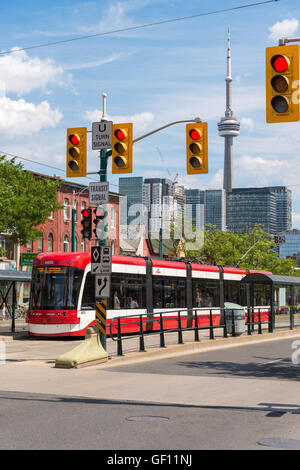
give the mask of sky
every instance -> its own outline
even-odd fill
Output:
[[[66,128],[86,126],[90,131],[94,122],[100,121],[102,116],[102,94],[107,93],[106,108],[108,119],[115,123],[133,122],[133,134],[135,138],[171,122],[199,117],[208,124],[209,171],[207,175],[186,175],[185,124],[177,124],[134,144],[133,172],[130,176],[158,177],[169,178],[188,188],[221,189],[223,184],[224,139],[218,135],[217,124],[225,111],[225,86],[227,43],[227,29],[231,31],[233,94],[233,112],[241,123],[240,136],[234,139],[234,187],[246,187],[284,185],[292,190],[293,206],[293,228],[300,228],[300,181],[299,177],[300,147],[299,123],[267,124],[265,117],[265,47],[277,45],[279,37],[300,37],[300,0],[280,0],[252,7],[202,16],[198,15],[255,3],[256,0],[139,0],[25,0],[13,0],[6,2],[1,1],[0,59],[0,154],[19,157],[25,169],[66,178]],[[97,172],[99,168],[99,151],[92,150],[91,134],[88,134],[88,172]],[[118,175],[112,175],[110,160],[107,177],[111,191],[118,191]],[[68,180],[89,186],[90,181],[100,180],[96,173],[85,178],[73,178]],[[191,16],[195,17],[126,31],[119,30]],[[74,41],[66,40],[105,33],[105,34]],[[41,47],[33,47],[60,41],[68,41]]]

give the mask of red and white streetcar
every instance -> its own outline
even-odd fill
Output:
[[[246,307],[246,286],[240,282],[249,271],[237,268],[207,265],[184,261],[173,261],[145,258],[121,256],[112,256],[111,294],[108,300],[107,319],[107,332],[114,317],[120,317],[123,322],[122,332],[137,331],[136,319],[142,316],[155,321],[145,322],[145,327],[159,329],[159,312],[164,312],[164,325],[169,328],[177,328],[177,319],[174,310],[197,308],[198,326],[209,325],[209,315],[212,310],[214,324],[220,323],[220,307],[226,302],[235,302]],[[94,277],[91,273],[91,258],[89,253],[60,253],[40,253],[35,259],[32,274],[30,301],[27,317],[29,335],[35,336],[85,336],[86,328],[95,324],[95,312]],[[254,297],[256,306],[268,308],[270,304],[268,288],[258,285]],[[187,314],[185,310],[182,317],[184,328]]]

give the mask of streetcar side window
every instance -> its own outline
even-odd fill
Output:
[[[219,307],[220,301],[220,291],[219,282],[220,281],[216,280],[193,279],[193,308],[210,307]]]
[[[112,273],[111,278],[111,293],[110,298],[108,302],[108,308],[113,309],[129,309],[146,308],[146,276],[138,274],[116,273]]]
[[[81,309],[85,310],[94,309],[95,307],[95,276],[94,276],[89,272],[86,277],[85,282],[84,289],[82,297],[82,300]]]
[[[224,294],[225,302],[232,302],[240,305],[245,306],[247,305],[246,294],[246,286],[241,284],[240,281],[233,281],[225,280],[224,283]]]
[[[162,276],[155,276],[153,279],[153,302],[154,308],[186,308],[186,278],[179,278],[175,277],[171,278]]]

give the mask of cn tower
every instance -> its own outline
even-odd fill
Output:
[[[219,135],[225,139],[224,158],[224,164],[223,187],[227,192],[232,192],[233,182],[233,137],[239,136],[240,125],[239,121],[234,117],[232,109],[232,88],[231,65],[231,55],[230,32],[228,28],[228,37],[227,60],[227,75],[225,80],[226,84],[226,105],[225,116],[221,118],[220,122],[218,124]]]

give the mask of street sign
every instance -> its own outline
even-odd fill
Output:
[[[111,271],[112,260],[111,247],[109,246],[93,246],[91,249],[91,273],[97,275],[99,274],[110,275]]]
[[[33,266],[33,264],[34,260],[38,254],[39,253],[22,253],[21,256],[21,265],[26,266]]]
[[[109,274],[111,273],[112,263],[112,257],[111,246],[102,246],[101,249],[101,265],[100,269],[102,274]]]
[[[109,200],[109,183],[107,182],[94,182],[89,184],[89,199],[90,205],[99,205],[108,204]]]
[[[94,150],[111,149],[112,147],[112,125],[113,125],[112,121],[103,121],[99,122],[96,122],[92,123],[92,149]]]
[[[98,273],[95,277],[95,298],[98,299],[105,298],[109,298],[110,296],[110,275],[104,274],[98,275]]]
[[[101,247],[99,246],[92,246],[91,249],[91,273],[94,274],[98,274],[100,273],[101,261]]]

